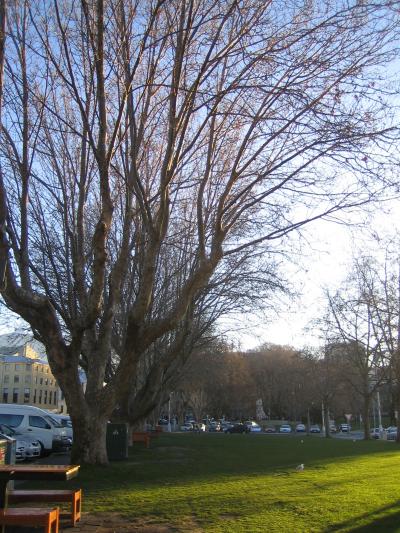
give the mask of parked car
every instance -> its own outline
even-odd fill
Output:
[[[370,434],[372,438],[377,439],[381,438],[381,432],[379,428],[373,428],[370,430]],[[383,435],[383,430],[382,433]]]
[[[220,424],[221,430],[221,431],[225,432],[228,429],[234,426],[234,424],[230,422],[225,421]]]
[[[15,462],[20,462],[25,460],[26,458],[26,454],[25,449],[28,444],[27,443],[23,441],[18,439],[18,440],[13,437],[12,437],[6,433],[0,433],[0,439],[1,439],[13,442],[15,441]]]
[[[31,439],[27,436],[23,437],[17,432],[10,427],[4,424],[0,424],[0,436],[4,435],[6,437],[16,440],[16,461],[31,460],[35,459],[40,457],[41,450],[39,442]]]
[[[288,424],[282,424],[279,429],[279,432],[282,433],[291,433],[292,429],[290,425]]]
[[[339,427],[340,427],[340,431],[343,432],[347,432],[351,431],[351,429],[350,425],[346,423],[341,423]]]
[[[221,431],[221,426],[219,422],[214,422],[214,421],[209,423],[208,430],[210,432],[217,432]]]
[[[310,433],[321,433],[321,429],[320,429],[319,425],[315,424],[310,427]]]
[[[236,424],[231,427],[226,429],[225,432],[226,433],[242,433],[240,434],[248,433],[250,432],[249,428],[244,424],[240,423],[241,424]]]
[[[387,440],[396,440],[397,438],[397,427],[395,426],[391,426],[386,429],[386,436]]]
[[[329,427],[330,434],[331,433],[335,433],[337,432],[337,428],[336,425],[332,424]]]
[[[297,424],[295,430],[297,432],[305,432],[306,430],[306,426],[304,424],[300,423],[301,424]]]
[[[192,423],[193,429],[193,431],[200,432],[205,432],[206,430],[206,425],[203,423],[194,423],[193,425]]]
[[[276,428],[273,426],[269,426],[265,427],[264,431],[267,433],[274,433],[276,432]]]
[[[249,428],[250,432],[261,432],[262,430],[261,426],[255,422],[253,421],[247,421],[243,423]]]
[[[48,412],[52,419],[55,419],[65,430],[66,431],[66,435],[71,441],[72,443],[73,437],[73,431],[71,419],[68,415],[58,414],[50,412]]]
[[[193,424],[188,422],[180,426],[180,431],[192,431],[193,429]]]
[[[9,426],[21,435],[22,438],[28,437],[28,439],[38,441],[41,449],[41,455],[48,455],[53,451],[64,451],[70,448],[70,440],[66,434],[66,430],[53,418],[45,411],[35,406],[13,404],[3,404],[0,404],[0,424],[4,424]]]

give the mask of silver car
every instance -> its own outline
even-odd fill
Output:
[[[16,440],[16,461],[33,460],[40,457],[41,451],[40,443],[38,441],[29,439],[29,437],[25,435],[21,435],[9,426],[5,424],[0,424],[0,433],[8,437],[12,438]]]

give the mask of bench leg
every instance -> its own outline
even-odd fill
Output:
[[[82,492],[80,491],[75,493],[74,494],[74,498],[72,504],[72,525],[75,526],[77,521],[81,520],[81,498]]]
[[[48,519],[47,524],[45,527],[45,532],[48,533],[58,533],[59,531],[59,510],[57,509],[51,513]]]

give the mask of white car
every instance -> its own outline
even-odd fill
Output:
[[[41,455],[48,455],[54,451],[65,451],[70,448],[71,442],[67,436],[65,429],[45,411],[35,406],[15,404],[6,404],[2,403],[0,406],[0,424],[8,425],[24,438],[29,439],[36,440],[40,443],[41,451]]]
[[[61,426],[65,429],[66,435],[71,441],[72,443],[73,437],[73,431],[71,419],[69,415],[56,414],[51,412],[49,412],[49,416],[53,419]]]
[[[397,431],[398,431],[396,426],[391,426],[386,429],[386,439],[389,440],[394,440],[394,442],[397,438]]]
[[[291,433],[292,429],[290,425],[288,424],[282,424],[279,429],[279,432],[282,433]]]
[[[193,429],[193,424],[191,423],[186,423],[180,426],[180,431],[192,431]]]
[[[15,440],[16,440],[16,461],[31,460],[35,459],[40,457],[41,453],[41,447],[39,442],[35,440],[30,440],[27,435],[22,436],[17,432],[10,427],[4,424],[0,424],[0,434],[4,435]]]
[[[261,426],[255,422],[253,421],[247,421],[243,423],[249,428],[250,432],[261,432],[262,430]]]
[[[295,430],[297,432],[304,432],[306,431],[306,427],[305,425],[300,423],[301,424],[297,424]]]

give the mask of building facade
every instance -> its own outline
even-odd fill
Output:
[[[30,404],[48,410],[59,411],[59,404],[61,400],[60,390],[45,356],[41,356],[37,350],[38,346],[19,337],[0,336],[0,403]]]

